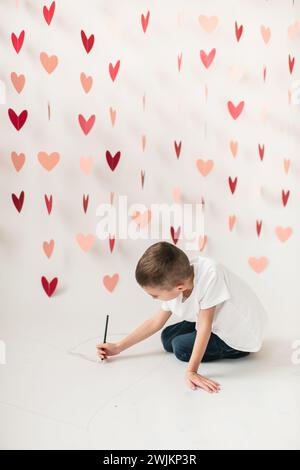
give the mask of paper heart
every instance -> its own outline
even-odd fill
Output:
[[[235,120],[239,117],[243,110],[244,106],[244,101],[242,101],[237,105],[235,105],[230,101],[229,100],[227,104],[229,112],[233,119]]]
[[[113,236],[109,235],[109,244],[110,252],[114,252],[113,251],[115,244],[115,236]]]
[[[267,267],[268,263],[268,259],[265,257],[256,258],[254,257],[250,257],[248,260],[248,262],[250,266],[256,273],[260,273]]]
[[[203,235],[205,236],[199,236],[198,244],[200,252],[201,251],[203,251],[207,243],[208,239],[207,235]]]
[[[175,203],[180,203],[181,201],[181,192],[179,188],[174,188],[173,191],[173,199]]]
[[[38,153],[38,159],[43,168],[47,170],[47,171],[51,171],[58,163],[60,159],[60,154],[57,152],[52,152],[50,155],[46,152],[42,151]]]
[[[57,277],[53,278],[51,282],[48,281],[45,276],[42,276],[41,278],[41,282],[44,290],[46,294],[50,297],[52,296],[57,286],[58,280],[58,278]]]
[[[146,145],[147,139],[146,135],[142,135],[142,149],[144,152]]]
[[[139,228],[143,228],[150,223],[152,215],[151,211],[152,210],[148,209],[142,213],[138,211],[134,212],[131,216],[134,221],[135,221],[138,226],[139,224]]]
[[[205,31],[209,33],[213,31],[218,25],[218,17],[214,16],[210,17],[208,17],[204,15],[200,15],[198,19],[199,22],[201,26]]]
[[[238,178],[236,177],[233,181],[231,177],[228,178],[230,189],[232,194],[234,194],[236,187]]]
[[[93,234],[89,234],[85,235],[80,233],[81,234],[77,234],[76,237],[77,242],[82,250],[86,252],[90,251],[94,243],[96,238]]]
[[[256,229],[258,237],[260,236],[262,225],[262,220],[257,220],[256,223]]]
[[[58,64],[58,58],[56,55],[48,56],[49,55],[45,52],[41,52],[40,55],[40,59],[41,63],[46,71],[50,74],[55,70]]]
[[[89,195],[83,195],[83,209],[85,213],[87,212],[89,201]]]
[[[81,37],[83,45],[87,53],[88,53],[91,51],[94,44],[94,39],[95,41],[94,34],[90,34],[92,35],[88,38],[83,30],[81,30]]]
[[[86,94],[87,93],[91,90],[91,89],[93,82],[93,78],[90,76],[86,76],[84,72],[82,72],[80,76],[80,78],[81,84]]]
[[[284,207],[286,206],[290,195],[290,191],[286,191],[282,190],[282,202]]]
[[[52,254],[54,247],[54,241],[53,239],[48,242],[46,241],[43,242],[43,250],[47,257],[49,258],[53,255]]]
[[[47,210],[49,215],[50,215],[50,214],[52,210],[53,202],[53,198],[51,194],[49,198],[45,193],[44,197]]]
[[[235,20],[235,33],[237,41],[239,42],[240,39],[243,32],[243,25],[238,26],[237,22]]]
[[[213,160],[209,160],[205,161],[201,159],[198,159],[196,162],[197,168],[199,171],[204,177],[208,175],[212,169],[214,164]]]
[[[120,60],[118,60],[114,67],[110,62],[109,65],[109,73],[112,80],[113,81],[114,81],[118,73],[120,65]]]
[[[269,41],[271,36],[271,29],[262,25],[260,28],[261,34],[263,39],[266,45]]]
[[[103,283],[106,288],[109,292],[112,292],[115,288],[118,282],[119,278],[119,274],[115,273],[113,276],[105,275],[103,278]]]
[[[95,115],[91,115],[88,120],[85,119],[83,115],[79,114],[78,118],[80,126],[85,135],[87,135],[91,130],[95,122],[96,117]]]
[[[208,54],[203,50],[200,51],[200,58],[204,66],[208,69],[212,63],[215,57],[216,51],[216,50],[214,47]]]
[[[289,64],[289,68],[290,74],[292,74],[295,62],[295,57],[291,57],[289,53],[288,60]]]
[[[145,177],[145,171],[141,170],[141,182],[142,188],[144,187]]]
[[[278,238],[281,242],[283,242],[287,241],[290,237],[292,235],[293,231],[291,227],[286,227],[278,226],[275,228],[275,232]]]
[[[113,157],[110,152],[110,151],[107,150],[106,153],[106,159],[109,166],[112,171],[114,171],[116,168],[119,162],[121,156],[121,152],[119,150]]]
[[[229,230],[232,231],[236,222],[236,216],[234,215],[230,215],[229,218],[228,223],[229,221]]]
[[[17,53],[17,55],[20,51],[23,45],[24,40],[25,36],[25,32],[23,29],[22,31],[19,35],[19,37],[16,36],[15,33],[12,33],[11,36],[12,43],[14,48]]]
[[[182,143],[181,140],[178,144],[176,143],[178,142],[174,141],[175,152],[178,159],[180,156]]]
[[[20,197],[16,196],[13,192],[12,197],[12,199],[15,207],[20,214],[21,211],[23,206],[25,194],[24,195],[24,191],[21,191],[21,192],[19,196]]]
[[[25,76],[22,74],[18,75],[14,72],[12,72],[11,75],[11,80],[14,87],[17,92],[19,93],[23,90],[25,83]]]
[[[145,17],[143,13],[141,16],[141,20],[142,28],[145,34],[148,26],[150,14],[150,11],[148,11],[146,16]]]
[[[293,24],[289,25],[288,30],[288,35],[289,39],[294,40],[298,32],[299,28],[299,24],[298,21],[295,21]]]
[[[177,56],[177,61],[178,69],[179,73],[181,69],[182,59],[183,55],[182,52]]]
[[[45,5],[43,8],[43,14],[44,18],[48,25],[50,25],[51,22],[54,14],[55,8],[55,2],[54,0],[49,8],[49,10]]]
[[[81,169],[83,173],[87,175],[91,171],[93,163],[93,158],[91,157],[81,157],[80,160],[80,169]]]
[[[113,126],[115,125],[116,115],[116,110],[114,110],[114,109],[110,107],[109,112],[110,110],[110,117],[112,125]]]
[[[182,227],[178,227],[176,231],[175,230],[173,226],[171,226],[170,229],[171,236],[174,243],[176,245],[180,236],[181,228]]]
[[[263,161],[264,155],[265,147],[264,145],[260,145],[259,143],[258,147],[259,155],[261,161]]]
[[[9,108],[8,111],[9,117],[11,122],[18,131],[22,128],[26,121],[28,116],[28,114],[27,110],[23,110],[20,114],[21,115],[17,115],[13,109]]]
[[[290,159],[284,159],[284,170],[286,174],[289,172],[290,167],[290,163],[291,163]]]
[[[23,153],[18,154],[14,151],[12,152],[11,153],[11,158],[14,166],[16,170],[16,171],[20,171],[22,168],[25,162],[25,154]]]
[[[238,142],[234,141],[230,141],[230,149],[233,156],[234,157],[236,157],[238,149]]]

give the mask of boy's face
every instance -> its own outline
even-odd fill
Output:
[[[142,288],[153,298],[159,300],[165,301],[173,299],[177,297],[182,292],[187,289],[185,283],[183,283],[179,284],[170,290],[160,289],[156,287],[150,287],[146,286]]]

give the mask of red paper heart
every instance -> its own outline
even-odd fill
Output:
[[[83,196],[83,208],[85,213],[87,212],[89,200],[89,195],[85,196],[84,194]]]
[[[23,110],[18,117],[18,115],[17,115],[13,109],[9,108],[8,111],[9,117],[11,122],[18,131],[22,128],[26,121],[28,114],[27,110]]]
[[[114,156],[114,158],[111,154],[110,151],[106,151],[106,159],[109,166],[112,171],[114,171],[118,164],[121,156],[121,152],[119,150]]]
[[[55,290],[57,286],[58,280],[58,278],[56,277],[51,280],[51,282],[48,281],[45,276],[42,276],[41,278],[41,282],[44,290],[49,297],[51,297]]]
[[[181,157],[180,156],[181,150],[181,146],[182,142],[180,141],[177,145],[177,143],[178,142],[174,141],[175,150],[177,158]]]
[[[110,236],[109,234],[109,243],[110,251],[112,252],[114,248],[115,242],[115,236]]]
[[[148,25],[150,13],[150,11],[148,11],[146,17],[142,14],[141,17],[141,22],[144,33],[146,32]]]
[[[87,135],[91,130],[95,122],[96,116],[92,114],[88,120],[85,119],[83,115],[79,114],[78,118],[80,126],[85,135]]]
[[[45,193],[44,199],[45,197],[45,199],[46,206],[49,216],[52,210],[52,207],[53,199],[51,194],[49,198],[48,197]]]
[[[295,57],[291,57],[289,53],[288,60],[289,64],[289,68],[290,74],[292,74],[295,62]]]
[[[141,182],[142,188],[144,187],[145,177],[145,171],[141,170]]]
[[[208,53],[210,54],[205,54],[207,53],[203,50],[200,51],[200,57],[202,62],[204,66],[208,69],[211,64],[213,61],[216,53],[216,49],[214,48]]]
[[[235,24],[235,32],[237,41],[239,41],[243,32],[243,25],[240,25],[239,28],[236,21]]]
[[[240,115],[243,110],[244,106],[244,101],[242,101],[236,106],[230,101],[229,100],[227,104],[229,112],[232,117],[232,118],[236,120]]]
[[[174,227],[172,226],[171,225],[170,231],[172,239],[175,245],[176,243],[177,245],[178,240],[180,235],[181,227],[177,227],[179,228],[175,231]]]
[[[232,181],[231,177],[229,177],[229,183],[230,189],[232,194],[234,194],[236,187],[238,178],[237,177],[233,180]]]
[[[262,226],[262,222],[261,220],[257,220],[256,223],[256,229],[258,237],[260,236]]]
[[[17,53],[19,53],[23,45],[24,40],[25,36],[25,32],[23,29],[22,31],[19,35],[19,37],[16,36],[15,33],[13,33],[11,34],[11,38],[13,46]]]
[[[45,6],[43,8],[43,13],[45,20],[49,26],[51,22],[54,14],[55,8],[55,1],[53,1],[49,9]]]
[[[287,203],[289,198],[290,193],[289,189],[286,193],[283,189],[282,191],[282,200],[284,207],[285,207]]]
[[[94,44],[94,36],[93,34],[88,38],[83,30],[81,30],[81,37],[83,45],[87,53],[89,53],[91,50]]]
[[[120,60],[118,60],[114,67],[110,62],[109,67],[109,73],[112,80],[113,81],[114,81],[118,73],[120,65]]]
[[[263,161],[264,155],[265,147],[263,144],[262,147],[259,143],[258,148],[259,152],[260,160]]]
[[[21,191],[20,195],[18,198],[13,192],[12,197],[12,198],[14,205],[19,213],[21,212],[23,206],[24,200],[24,195],[25,197],[24,191]]]

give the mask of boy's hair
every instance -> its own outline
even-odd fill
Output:
[[[172,244],[168,242],[162,241],[152,245],[147,249],[139,260],[136,267],[135,274],[136,281],[143,287],[158,287],[164,290],[170,290],[175,287],[175,285],[191,277],[193,273],[193,269],[185,252]]]

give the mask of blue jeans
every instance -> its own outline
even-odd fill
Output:
[[[182,361],[188,362],[191,356],[197,332],[195,328],[195,322],[185,321],[186,320],[170,325],[163,329],[161,333],[161,339],[164,349],[168,352],[173,352],[178,359]],[[201,362],[207,362],[222,359],[236,359],[251,354],[245,351],[240,351],[231,347],[215,334],[211,333],[209,341]]]

